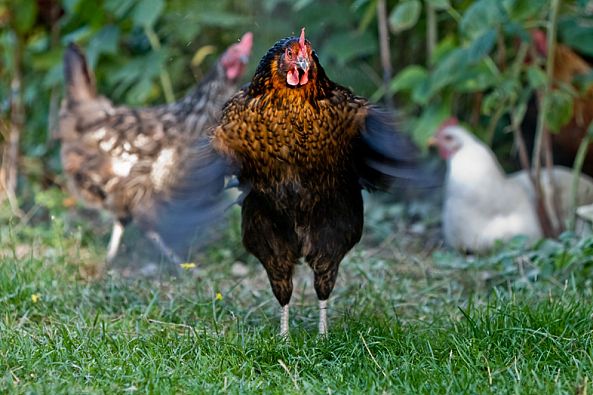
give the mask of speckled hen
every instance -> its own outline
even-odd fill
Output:
[[[222,160],[211,151],[208,136],[219,117],[223,105],[236,91],[236,83],[244,72],[252,45],[252,33],[246,33],[239,42],[229,47],[205,77],[185,98],[173,104],[144,108],[117,107],[108,99],[96,93],[93,77],[80,50],[72,43],[66,50],[64,60],[66,96],[62,104],[58,137],[62,141],[61,156],[70,191],[88,206],[109,211],[115,219],[107,254],[107,262],[116,256],[125,225],[134,219],[170,259],[177,263],[180,259],[170,246],[186,244],[186,240],[206,218],[214,216],[211,204],[212,198],[222,186]]]

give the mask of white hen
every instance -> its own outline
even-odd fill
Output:
[[[447,161],[447,172],[445,184],[445,197],[442,218],[445,241],[456,249],[474,252],[483,252],[492,247],[496,240],[507,240],[518,235],[526,235],[531,242],[542,237],[542,231],[537,217],[534,190],[527,173],[523,170],[507,177],[490,148],[483,143],[454,120],[450,120],[444,124],[430,142],[438,147],[440,156]],[[556,166],[551,170],[559,206],[559,218],[552,216],[551,220],[555,225],[566,220],[570,209],[569,194],[572,175],[569,169]],[[582,175],[576,200],[579,205],[593,202],[593,179]],[[542,171],[542,186],[548,212],[552,212],[552,185],[546,171]]]

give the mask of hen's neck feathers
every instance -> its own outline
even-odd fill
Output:
[[[172,108],[183,109],[189,112],[199,113],[206,103],[204,103],[204,98],[215,99],[221,95],[232,89],[233,83],[228,80],[225,75],[225,71],[219,60],[215,66],[210,70],[196,86],[191,89],[183,99],[171,105]]]
[[[209,128],[219,115],[220,110],[224,104],[232,95],[235,91],[235,84],[227,79],[224,68],[219,61],[210,71],[195,87],[191,89],[187,95],[179,101],[165,106],[160,107],[166,112],[172,113],[179,119],[184,120],[185,126],[188,132],[193,133],[205,134],[207,131],[203,129]]]

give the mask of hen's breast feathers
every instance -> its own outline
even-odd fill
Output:
[[[389,187],[395,178],[419,178],[417,163],[417,149],[406,136],[397,132],[391,117],[370,105],[365,99],[355,96],[348,90],[334,84],[329,91],[318,88],[315,96],[304,90],[297,91],[290,89],[277,90],[251,97],[249,89],[243,90],[233,97],[225,107],[220,125],[215,130],[213,143],[216,149],[236,162],[242,170],[241,175],[256,183],[260,177],[262,182],[299,183],[308,178],[315,185],[360,182],[361,186],[371,189]]]
[[[321,165],[326,165],[332,168],[344,160],[350,149],[351,142],[358,132],[361,122],[361,114],[364,110],[362,101],[352,101],[342,92],[337,92],[333,100],[325,99],[311,102],[301,95],[292,95],[284,96],[279,94],[250,97],[247,92],[241,92],[226,106],[221,126],[215,131],[215,145],[224,152],[237,159],[243,164],[250,164],[261,166],[288,166],[303,169],[317,168]]]

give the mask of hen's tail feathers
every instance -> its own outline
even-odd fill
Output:
[[[64,55],[64,77],[66,88],[66,93],[69,100],[82,101],[94,98],[96,95],[94,77],[88,67],[86,59],[80,48],[75,43],[70,43],[67,48]]]
[[[384,110],[374,107],[369,109],[366,119],[364,129],[361,134],[361,157],[363,158],[359,171],[361,185],[366,189],[371,190],[379,189],[388,190],[394,187],[413,187],[430,188],[440,186],[442,182],[442,177],[429,170],[427,166],[421,159],[419,150],[409,137],[398,130],[394,117]]]
[[[216,225],[221,224],[226,207],[230,204],[224,197],[224,178],[228,171],[228,166],[226,160],[216,153],[210,144],[209,139],[200,139],[188,151],[181,162],[174,180],[166,191],[155,197],[151,217],[138,220],[142,227],[156,231],[168,246],[182,255],[186,254],[189,248],[199,246],[214,236]]]

